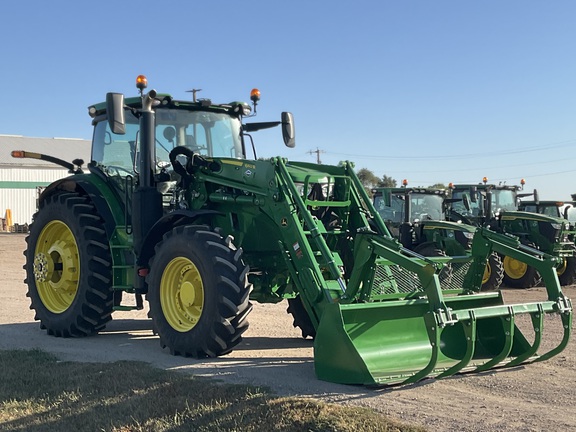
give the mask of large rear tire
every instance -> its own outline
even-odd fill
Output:
[[[163,240],[155,247],[155,254],[150,263],[150,271],[147,278],[150,313],[156,330],[159,335],[162,348],[167,347],[173,355],[191,356],[196,358],[221,356],[230,352],[241,340],[241,336],[248,327],[247,316],[252,308],[249,298],[251,285],[247,281],[248,267],[241,262],[242,249],[236,249],[219,234],[207,226],[190,225],[177,227],[163,236]]]
[[[481,291],[494,291],[499,289],[503,281],[504,275],[504,269],[502,260],[497,253],[493,252],[489,257],[487,262],[482,281]]]
[[[25,266],[28,289],[27,295],[31,300],[31,309],[36,310],[35,319],[40,321],[41,327],[47,330],[48,334],[59,337],[75,337],[86,336],[102,330],[111,318],[113,303],[111,255],[102,219],[97,214],[96,209],[89,199],[76,193],[58,193],[46,199],[35,216],[27,239],[26,262]]]

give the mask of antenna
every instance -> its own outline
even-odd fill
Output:
[[[187,92],[191,92],[193,95],[193,102],[197,102],[196,93],[200,91],[202,91],[202,89],[190,89],[192,90],[187,90]]]
[[[317,164],[321,164],[320,155],[320,153],[324,153],[324,151],[317,148],[316,150],[311,150],[306,153],[311,154],[316,154]]]

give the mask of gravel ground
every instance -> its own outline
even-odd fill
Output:
[[[332,384],[317,380],[314,375],[312,341],[301,339],[298,331],[292,327],[291,317],[286,314],[286,304],[256,304],[250,318],[250,326],[240,346],[231,354],[218,359],[198,360],[171,356],[166,350],[161,350],[157,337],[152,334],[150,321],[146,317],[147,310],[135,312],[115,312],[113,320],[99,336],[80,339],[64,339],[49,337],[39,327],[29,306],[22,267],[24,263],[25,234],[0,234],[0,255],[2,288],[0,292],[0,349],[37,348],[53,353],[63,360],[104,362],[120,360],[145,361],[164,369],[177,370],[218,379],[228,383],[244,383],[268,387],[279,395],[310,397],[330,402],[370,407],[395,418],[423,426],[435,431],[576,431],[576,349],[573,340],[563,353],[547,361],[509,369],[493,370],[478,374],[464,374],[442,380],[428,380],[412,385],[388,388],[372,388]],[[546,296],[543,287],[527,290],[503,290],[508,303],[543,300]],[[542,349],[553,346],[561,336],[561,328],[556,320],[548,319],[545,324],[546,331]],[[576,286],[564,288],[570,298],[576,297]]]

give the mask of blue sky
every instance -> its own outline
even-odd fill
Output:
[[[278,120],[282,111],[291,111],[295,117],[297,144],[295,150],[283,147],[279,129],[255,133],[258,156],[282,155],[294,160],[316,161],[315,149],[319,149],[321,162],[334,165],[342,159],[399,181],[407,177],[411,186],[426,186],[438,182],[478,182],[486,175],[494,183],[518,184],[525,177],[527,189],[537,188],[542,199],[567,199],[576,191],[576,2],[564,0],[552,1],[379,0],[331,1],[153,1],[130,2],[105,0],[95,3],[55,0],[49,2],[24,0],[3,3],[0,35],[2,102],[0,106],[1,133],[40,137],[91,138],[91,126],[86,107],[103,99],[109,90],[136,96],[134,81],[138,74],[146,74],[151,88],[181,98],[191,98],[186,89],[201,88],[199,95],[220,103],[248,99],[251,88],[258,87],[262,92],[257,121]]]

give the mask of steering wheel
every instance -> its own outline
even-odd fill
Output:
[[[213,171],[217,171],[221,168],[217,162],[209,162],[202,156],[194,152],[190,148],[183,146],[178,146],[170,151],[169,156],[170,161],[176,173],[183,177],[190,177],[194,172],[196,167],[207,167]],[[176,158],[180,155],[186,156],[187,160],[185,166]]]

